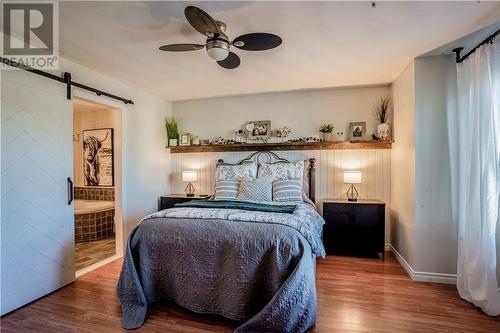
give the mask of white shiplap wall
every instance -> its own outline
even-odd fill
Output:
[[[391,173],[391,149],[375,149],[371,150],[328,150],[275,152],[280,156],[291,161],[297,161],[313,157],[316,158],[316,204],[321,211],[323,198],[345,198],[345,193],[348,185],[343,184],[343,170],[358,170],[362,172],[363,182],[357,186],[360,193],[360,198],[378,199],[386,203],[386,244],[390,238],[389,218],[391,195],[390,191]],[[232,152],[228,153],[216,152],[214,153],[193,153],[171,154],[171,168],[170,181],[172,193],[184,193],[185,185],[182,181],[182,170],[196,170],[198,174],[198,181],[194,183],[198,194],[211,194],[214,190],[216,161],[223,158],[225,162],[234,163],[247,157],[252,152]]]

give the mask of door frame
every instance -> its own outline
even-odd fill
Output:
[[[115,156],[114,162],[115,168],[115,220],[115,244],[116,252],[115,256],[108,258],[87,267],[75,273],[76,278],[123,256],[127,238],[126,214],[124,208],[125,195],[126,191],[125,184],[125,179],[126,169],[125,164],[126,156],[125,127],[125,113],[129,106],[122,103],[105,97],[99,96],[89,92],[75,88],[73,88],[72,110],[73,112],[73,101],[75,98],[106,106],[119,112],[119,117],[118,130],[115,129],[114,137],[119,137],[120,142],[119,147],[114,148]]]

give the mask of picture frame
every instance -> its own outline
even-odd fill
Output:
[[[247,123],[246,128],[248,135],[248,139],[255,140],[266,140],[270,138],[271,136],[271,121],[269,120],[261,120],[257,121],[251,121]]]
[[[352,141],[357,141],[366,140],[366,122],[351,122],[349,125],[349,140]]]
[[[189,133],[181,133],[179,136],[179,146],[190,146],[191,144],[191,134]]]
[[[114,187],[114,147],[113,128],[100,128],[98,129],[88,129],[82,131],[83,143],[83,168],[84,186],[91,186]]]

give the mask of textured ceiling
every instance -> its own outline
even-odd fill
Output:
[[[129,2],[125,1],[105,2],[80,2],[60,1],[60,52],[62,56],[128,83],[134,87],[171,101],[230,95],[326,87],[379,84],[393,81],[413,57],[422,54],[480,28],[499,16],[500,6],[499,2],[381,2],[374,8],[367,2]],[[204,43],[204,37],[187,24],[182,11],[187,4],[197,5],[227,25],[227,34],[231,39],[248,32],[272,32],[282,37],[284,43],[277,49],[259,52],[236,50],[242,61],[241,66],[234,70],[227,70],[220,67],[209,58],[204,50],[181,53],[159,52],[158,47],[165,44],[189,42]]]

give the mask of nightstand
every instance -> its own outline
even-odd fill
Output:
[[[327,254],[354,255],[359,255],[364,256],[382,253],[382,258],[384,258],[385,220],[385,203],[378,200],[359,200],[355,202],[338,199],[325,199],[323,202],[323,216],[326,222],[323,231],[323,240]]]
[[[186,201],[208,199],[209,197],[208,195],[204,196],[200,195],[191,196],[189,197],[184,194],[172,194],[170,195],[160,196],[158,200],[158,210],[161,210],[171,208],[177,203],[188,202]]]

